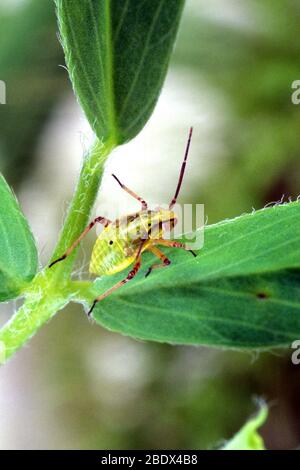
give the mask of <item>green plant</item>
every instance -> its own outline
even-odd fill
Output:
[[[261,401],[260,408],[256,414],[248,420],[248,421],[233,438],[228,441],[220,450],[266,450],[263,439],[257,431],[265,422],[267,418],[268,414],[268,409],[265,403]]]
[[[140,338],[165,342],[247,348],[264,348],[287,345],[300,334],[299,248],[300,234],[300,203],[296,202],[265,209],[205,228],[205,244],[196,261],[179,252],[172,252],[173,265],[146,280],[141,276],[95,307],[94,319],[104,327]],[[180,0],[146,0],[137,7],[133,0],[125,2],[102,0],[56,0],[56,4],[61,36],[69,72],[75,93],[96,135],[96,141],[89,153],[85,156],[77,187],[57,245],[51,259],[60,257],[86,227],[101,181],[104,164],[112,149],[135,137],[144,126],[152,112],[164,81],[184,2]],[[96,296],[118,280],[118,276],[82,282],[71,280],[76,252],[50,270],[46,268],[37,273],[37,252],[29,227],[5,181],[0,179],[0,300],[5,301],[24,296],[24,303],[0,332],[0,360],[4,363],[50,318],[72,301],[89,305]],[[146,269],[152,261],[146,259]]]

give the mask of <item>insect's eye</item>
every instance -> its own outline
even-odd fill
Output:
[[[149,222],[148,225],[148,227],[151,227],[151,222]]]
[[[111,241],[113,240],[109,241],[109,245],[113,245],[113,241]]]

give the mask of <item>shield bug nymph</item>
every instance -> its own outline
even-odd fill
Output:
[[[94,301],[88,313],[90,315],[97,302],[102,300],[123,285],[134,278],[141,266],[141,256],[144,251],[149,251],[161,261],[153,265],[147,270],[146,277],[155,269],[167,267],[171,262],[158,247],[158,245],[168,247],[181,248],[191,252],[195,256],[197,255],[183,243],[164,239],[163,235],[166,224],[172,228],[177,222],[177,217],[173,209],[180,191],[185,171],[191,140],[193,128],[190,128],[187,144],[175,193],[167,209],[158,208],[154,210],[149,210],[146,201],[124,185],[116,176],[112,175],[123,190],[140,202],[141,210],[133,214],[126,215],[114,221],[100,216],[96,217],[60,258],[52,262],[49,267],[65,259],[78,245],[89,231],[98,223],[103,224],[104,228],[97,239],[93,249],[89,269],[90,273],[100,276],[114,274],[123,270],[132,265],[134,265],[125,278],[97,297]]]

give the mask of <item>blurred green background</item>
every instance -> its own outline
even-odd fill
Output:
[[[82,449],[187,448],[204,449],[216,446],[236,432],[255,408],[253,397],[262,395],[270,404],[270,416],[262,431],[267,447],[273,449],[295,448],[300,443],[300,367],[291,363],[292,350],[258,354],[205,348],[180,347],[139,342],[104,330],[88,322],[80,306],[71,306],[48,324],[0,373],[0,449]],[[297,39],[300,21],[300,2],[293,0],[187,0],[179,35],[165,86],[155,112],[146,127],[134,141],[116,150],[109,159],[98,201],[96,213],[117,204],[126,212],[137,206],[110,179],[112,170],[129,186],[152,202],[167,202],[175,188],[188,127],[193,124],[195,129],[188,169],[181,197],[182,202],[204,203],[206,216],[209,223],[259,208],[273,201],[295,199],[299,193],[300,161],[300,106],[291,104],[292,82],[300,78],[300,43]],[[49,0],[2,0],[0,8],[0,77],[7,85],[7,105],[0,105],[0,169],[14,188],[31,223],[39,246],[41,263],[45,263],[53,247],[75,183],[82,156],[91,139],[91,132],[72,94],[58,38],[53,2]],[[81,250],[76,277],[85,277],[94,233]],[[1,324],[8,319],[17,305],[1,305]]]

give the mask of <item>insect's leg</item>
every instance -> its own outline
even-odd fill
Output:
[[[157,244],[169,247],[177,248],[181,248],[187,251],[191,252],[194,257],[197,257],[197,254],[192,250],[184,243],[179,242],[170,240],[160,239],[155,239],[151,242],[156,245],[158,245]]]
[[[100,223],[104,225],[105,227],[111,223],[111,221],[105,218],[100,216],[101,217],[96,217],[82,233],[79,237],[63,255],[59,258],[52,262],[49,266],[49,268],[50,268],[57,263],[65,259],[78,245],[87,234],[95,225],[96,223]]]
[[[133,267],[133,268],[128,274],[125,279],[124,279],[120,281],[105,292],[95,299],[87,315],[90,316],[94,308],[97,303],[105,298],[119,288],[128,282],[133,279],[139,270],[141,265],[141,257],[139,256],[136,261]]]
[[[121,182],[113,173],[112,175],[121,187],[124,190],[133,197],[140,202],[142,206],[142,210],[147,210],[147,206],[148,208],[146,201],[144,200],[131,190],[122,183]]]
[[[128,274],[125,279],[124,279],[120,281],[105,292],[95,299],[87,315],[90,316],[94,308],[97,303],[105,298],[120,287],[128,282],[135,277],[135,276],[139,270],[141,265],[141,255],[143,247],[146,241],[142,241],[138,249],[135,260],[135,263],[132,269]]]
[[[148,270],[145,276],[145,277],[149,276],[151,272],[155,269],[162,268],[169,266],[171,262],[158,248],[152,246],[147,249],[150,251],[162,261],[162,263],[157,264],[153,264]]]

